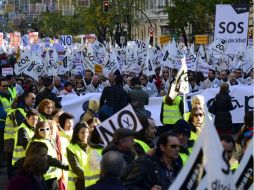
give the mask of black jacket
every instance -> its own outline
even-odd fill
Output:
[[[218,93],[215,98],[215,119],[214,123],[216,128],[221,129],[230,129],[232,126],[232,117],[230,113],[230,110],[233,110],[233,106],[232,104],[230,95],[227,93]]]
[[[35,107],[37,107],[42,100],[45,99],[49,99],[55,102],[55,106],[56,108],[60,108],[62,107],[60,103],[60,98],[57,97],[56,94],[52,93],[51,89],[48,89],[47,88],[43,89],[40,93],[37,94],[36,98]]]
[[[120,179],[122,181],[126,178],[128,174],[131,170],[133,166],[135,159],[135,155],[136,157],[135,153],[131,152],[128,152],[120,151],[115,143],[113,141],[107,145],[104,149],[102,153],[102,155],[109,151],[116,151],[120,153],[123,157],[125,161],[126,165],[126,166],[122,172]]]
[[[181,159],[178,159],[174,162],[172,171],[171,169],[170,171],[161,160],[160,158],[159,158],[155,155],[151,157],[147,155],[137,160],[133,168],[127,177],[123,184],[130,190],[146,190],[151,189],[154,185],[158,185],[162,187],[162,190],[167,190],[171,184],[172,184],[176,177],[182,167],[182,163]]]

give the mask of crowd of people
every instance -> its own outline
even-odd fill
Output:
[[[198,138],[205,121],[204,97],[198,94],[191,99],[192,107],[189,113],[184,113],[183,104],[183,99],[179,93],[175,98],[168,97],[168,91],[177,74],[177,70],[164,67],[155,69],[155,76],[137,75],[131,72],[126,72],[122,74],[118,71],[111,73],[106,77],[100,74],[95,74],[90,70],[85,71],[84,76],[70,76],[66,75],[53,77],[40,77],[38,82],[26,76],[8,76],[0,78],[0,166],[6,166],[9,181],[8,190],[28,189],[51,190],[77,190],[86,189],[90,190],[109,189],[114,190],[137,189],[166,190],[172,184],[179,172],[186,163]],[[246,112],[243,121],[243,126],[237,134],[232,134],[232,118],[230,112],[233,108],[229,93],[229,86],[236,85],[253,85],[254,79],[253,69],[247,74],[238,69],[232,72],[224,70],[219,73],[213,70],[209,70],[206,80],[201,72],[188,71],[188,79],[191,92],[209,88],[220,88],[220,92],[216,95],[212,111],[215,116],[215,125],[228,158],[232,171],[236,170],[247,146],[253,135],[253,111]],[[117,129],[113,135],[113,140],[108,144],[104,144],[96,128],[102,122],[129,104],[132,106],[142,126],[142,130],[138,131],[122,128]],[[66,110],[62,110],[61,97],[70,94],[75,94],[79,96],[96,92],[101,93],[100,100],[89,100],[85,105],[85,111],[79,119],[78,123],[74,124],[74,116]],[[160,114],[160,119],[163,126],[157,126],[149,111],[144,108],[149,102],[149,97],[163,96]]]

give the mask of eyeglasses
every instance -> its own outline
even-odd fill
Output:
[[[197,113],[199,114],[194,114],[194,117],[199,117],[197,116],[202,117],[203,117],[203,114],[201,113]]]
[[[40,128],[39,130],[40,132],[49,131],[51,129],[49,128]]]
[[[171,145],[167,145],[169,146],[173,149],[181,147],[179,146],[181,145],[173,144]]]

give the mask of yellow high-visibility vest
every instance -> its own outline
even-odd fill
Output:
[[[98,149],[88,146],[87,149],[87,162],[85,168],[85,185],[86,187],[90,186],[94,184],[99,180],[100,176],[100,170],[101,172],[100,166],[100,162],[102,158],[102,148],[98,148]]]
[[[18,133],[19,129],[24,128],[26,131],[28,135],[29,139],[31,139],[33,137],[34,133],[34,131],[28,127],[23,123],[17,128],[17,129],[14,140],[14,148],[12,161],[12,165],[14,165],[17,160],[23,157],[25,157],[26,150],[23,146],[17,145],[18,141]]]
[[[164,106],[163,107],[163,124],[174,124],[180,119],[182,119],[182,116],[180,111],[179,108],[180,103],[182,99],[180,96],[175,96],[177,97],[173,100],[173,104],[171,105],[166,104],[165,102],[166,96],[164,96],[163,99]]]
[[[75,155],[78,161],[80,167],[83,169],[85,175],[85,168],[85,167],[87,159],[87,156],[85,151],[81,149],[79,145],[77,144],[68,144],[70,145],[66,148],[70,151]],[[69,169],[70,167],[68,174],[68,190],[75,190],[75,181],[77,180],[77,176],[72,170],[70,165]],[[84,183],[84,187],[85,189],[85,185]]]
[[[144,142],[140,140],[136,139],[134,139],[134,142],[138,143],[143,149],[146,154],[150,149],[150,147]]]
[[[48,155],[52,157],[53,158],[57,159],[57,153],[55,149],[51,143],[49,139],[31,139],[31,140],[27,146],[27,147],[26,151],[27,150],[31,143],[34,142],[40,142],[45,143],[48,149]],[[49,167],[49,169],[48,169],[46,174],[43,175],[44,179],[47,180],[55,178],[60,179],[62,175],[62,173],[61,169],[59,169],[55,167]]]
[[[14,140],[15,134],[18,127],[16,121],[15,117],[16,118],[15,114],[16,110],[19,110],[20,112],[24,117],[24,118],[26,117],[26,113],[23,108],[19,108],[15,109],[12,109],[10,113],[8,115],[5,122],[4,139],[4,140],[8,140],[10,139]]]

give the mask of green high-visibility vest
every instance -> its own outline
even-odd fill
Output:
[[[6,97],[1,97],[0,95],[0,102],[1,102],[6,113],[8,116],[9,112],[13,109],[11,109],[12,102],[12,98],[7,99]]]
[[[99,180],[100,176],[100,170],[101,172],[100,166],[100,162],[102,158],[102,148],[93,148],[89,146],[87,148],[87,162],[85,166],[85,185],[86,187],[90,186],[94,184]]]
[[[12,98],[14,101],[17,96],[17,91],[15,86],[13,87],[8,87],[8,90],[11,95]]]
[[[180,158],[182,159],[183,165],[185,165],[189,157],[189,156],[184,153],[179,153]]]
[[[26,150],[23,146],[19,145],[17,145],[18,141],[18,133],[19,129],[24,128],[28,135],[29,139],[31,139],[33,137],[34,133],[34,131],[28,127],[23,123],[17,128],[17,129],[14,140],[14,148],[12,161],[12,165],[14,165],[17,160],[23,157],[25,157]]]
[[[88,171],[85,171],[85,167],[87,160],[87,155],[85,151],[81,149],[79,145],[77,144],[72,144],[72,143],[68,145],[67,149],[73,153],[77,159],[78,161],[78,163],[81,169],[83,169],[84,173],[84,174]],[[70,168],[68,172],[68,190],[75,190],[75,182],[78,177],[72,170],[70,165],[69,169]],[[85,185],[84,183],[84,187],[85,189]]]
[[[4,136],[4,140],[8,140],[13,139],[13,141],[15,137],[15,133],[16,131],[18,126],[17,125],[16,118],[15,114],[16,110],[19,110],[20,112],[24,117],[24,118],[26,117],[26,113],[23,108],[18,108],[16,109],[12,109],[9,113],[6,119],[5,124]]]
[[[165,102],[166,96],[164,96],[163,99],[163,124],[174,124],[180,119],[182,119],[182,116],[180,111],[179,108],[180,103],[182,99],[180,96],[175,96],[177,97],[173,100],[173,104],[171,105],[166,104]]]
[[[143,149],[146,154],[150,149],[150,147],[144,142],[140,140],[136,139],[134,139],[134,142],[138,143]]]
[[[55,149],[51,143],[49,139],[31,139],[31,140],[27,146],[27,147],[26,151],[27,150],[31,143],[34,142],[40,142],[45,143],[48,149],[48,155],[52,157],[53,158],[57,159],[57,153]],[[47,180],[55,178],[60,179],[62,175],[62,173],[61,169],[59,169],[55,167],[49,167],[49,168],[46,173],[46,174],[43,175],[44,179]]]

